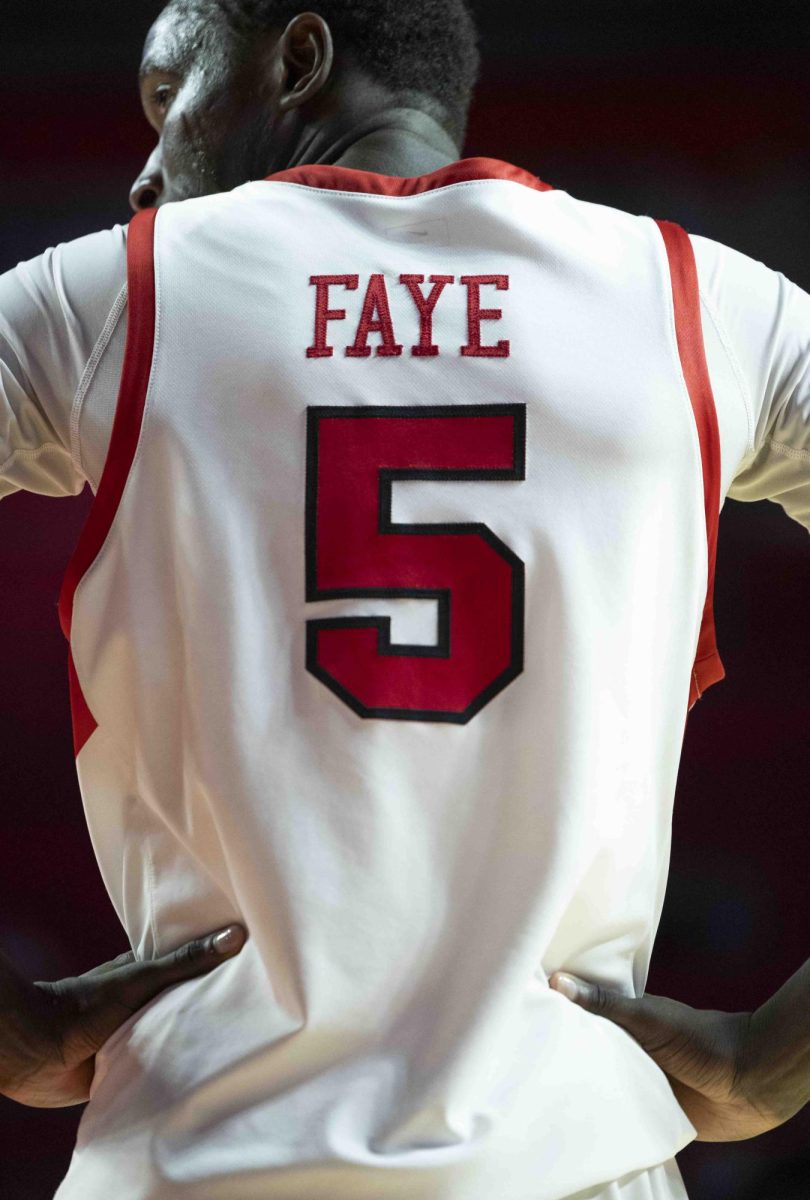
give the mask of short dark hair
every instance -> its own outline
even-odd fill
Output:
[[[249,35],[265,29],[284,28],[291,18],[309,10],[324,18],[337,39],[344,38],[356,55],[358,64],[372,78],[386,85],[400,102],[424,109],[442,124],[459,147],[463,144],[470,103],[480,64],[477,30],[466,0],[315,0],[310,5],[304,0],[215,0],[236,32]]]

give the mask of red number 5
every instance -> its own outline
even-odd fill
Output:
[[[306,600],[313,601],[338,597],[373,598],[421,597],[438,600],[438,643],[434,646],[391,644],[389,617],[327,618],[307,621],[307,669],[362,717],[466,723],[523,671],[524,564],[485,523],[394,524],[391,520],[392,483],[396,480],[525,480],[525,404],[438,406],[315,406],[308,409],[306,507]]]

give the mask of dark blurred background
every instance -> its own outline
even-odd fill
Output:
[[[509,4],[478,1],[485,64],[464,152],[512,160],[575,196],[679,223],[761,260],[810,291],[810,216],[808,150],[810,10],[806,1],[755,6],[688,0],[672,5],[654,0],[514,0]],[[809,950],[807,780],[810,774],[810,545],[806,531],[769,501],[747,506],[727,500],[721,517],[715,603],[719,647],[728,675],[699,702],[689,716],[676,797],[671,875],[647,990],[702,1007],[734,1011],[756,1008],[802,964]],[[18,493],[0,505],[0,787],[0,946],[34,979],[79,973],[128,947],[103,887],[85,828],[73,761],[64,640],[55,613],[59,585],[92,499],[88,487],[79,498],[58,500]],[[139,109],[135,78],[143,36],[161,4],[114,0],[3,0],[0,28],[0,271],[65,240],[129,219],[127,191],[154,138]],[[678,1156],[691,1200],[806,1200],[810,1193],[810,1106],[778,1131],[741,1143],[690,1145]],[[0,1100],[0,1196],[5,1200],[49,1200],[66,1170],[82,1108],[46,1111]]]

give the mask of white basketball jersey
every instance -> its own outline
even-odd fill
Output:
[[[717,423],[703,350],[695,266],[688,235],[677,226],[576,199],[509,164],[479,157],[405,180],[322,164],[300,167],[218,194],[139,213],[129,225],[129,337],[106,470],[61,589],[60,616],[68,640],[77,768],[91,835],[106,886],[139,959],[149,959],[236,918],[250,931],[244,951],[208,975],[165,991],[118,1030],[99,1052],[93,1090],[60,1200],[199,1200],[552,1200],[670,1158],[696,1135],[661,1071],[622,1028],[578,1008],[548,987],[548,975],[562,967],[631,995],[643,992],[667,880],[673,798],[687,712],[701,691],[723,676],[711,618],[720,470]]]

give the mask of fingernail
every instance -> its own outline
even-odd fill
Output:
[[[213,940],[213,947],[218,954],[224,955],[236,949],[241,943],[243,936],[242,930],[237,926],[230,926],[217,934]]]
[[[581,996],[583,990],[579,981],[574,977],[566,973],[557,973],[554,988],[560,992],[570,1000],[575,1001]]]

